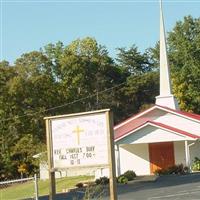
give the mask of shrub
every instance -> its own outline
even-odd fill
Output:
[[[83,183],[78,183],[77,182],[76,187],[81,188],[83,187]]]
[[[117,178],[117,182],[123,184],[127,184],[128,182],[128,178],[123,175],[122,175]]]
[[[122,175],[128,179],[128,181],[129,181],[133,180],[136,176],[135,172],[131,170],[129,170],[127,171]]]
[[[95,180],[95,182],[97,185],[102,184],[100,185],[105,185],[109,183],[109,179],[108,178],[104,176],[105,177],[100,177],[100,178]]]
[[[155,171],[155,174],[159,175],[163,175],[176,174],[185,174],[189,172],[189,171],[188,167],[184,167],[183,164],[178,164],[180,165],[174,165],[169,167],[165,169],[160,169]]]
[[[101,183],[100,179],[96,179],[95,181],[96,185],[99,185]]]
[[[105,187],[102,185],[95,185],[97,186],[92,186],[86,187],[85,193],[83,197],[83,200],[84,200],[99,199],[97,200],[103,199],[104,195],[106,194]],[[78,197],[77,200],[79,199]]]
[[[105,185],[109,183],[109,181],[108,177],[101,177],[100,180],[102,185]]]
[[[168,173],[166,169],[158,169],[153,173],[156,175],[167,175]]]
[[[192,165],[192,170],[196,171],[200,171],[200,159],[197,157],[195,157],[195,160],[193,164]]]

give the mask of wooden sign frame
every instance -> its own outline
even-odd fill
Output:
[[[52,120],[55,119],[63,118],[74,117],[98,114],[103,113],[105,113],[106,117],[107,138],[108,156],[108,165],[103,164],[102,167],[107,167],[109,168],[110,182],[109,180],[110,188],[110,200],[117,200],[116,183],[115,155],[114,148],[114,142],[113,121],[113,117],[111,112],[110,109],[105,109],[103,110],[99,110],[90,112],[78,113],[66,115],[61,115],[57,116],[47,117],[44,118],[46,126],[46,130],[47,148],[48,156],[49,176],[49,198],[50,200],[54,200],[55,198],[56,192],[55,171],[59,170],[55,168],[54,169],[53,155],[53,151],[52,130]],[[84,166],[87,167],[91,167],[89,166]]]

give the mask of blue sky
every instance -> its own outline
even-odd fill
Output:
[[[45,45],[49,43],[55,43],[61,40],[64,44],[68,44],[72,41],[78,38],[82,38],[88,36],[94,37],[99,43],[106,46],[111,56],[115,58],[116,52],[116,48],[121,47],[129,47],[134,43],[142,51],[149,47],[153,47],[159,39],[159,0],[154,0],[136,1],[132,0],[126,1],[108,1],[77,1],[57,0],[59,1],[33,0],[20,1],[18,0],[1,0],[1,38],[0,42],[1,48],[0,60],[4,59],[12,63],[22,54],[29,51],[38,50]],[[184,16],[191,15],[194,17],[200,17],[200,0],[195,1],[189,0],[188,1],[178,0],[171,1],[163,0],[166,30],[171,31],[177,20],[182,20]]]

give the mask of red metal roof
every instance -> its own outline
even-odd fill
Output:
[[[114,130],[115,135],[115,139],[121,138],[123,136],[136,129],[137,128],[138,128],[143,125],[151,119],[148,118],[137,118],[133,120]]]
[[[138,116],[145,114],[143,113],[148,113],[150,111],[155,107],[157,107],[155,105],[151,107],[146,110],[140,112],[136,114],[134,114],[121,122],[115,125],[114,129],[115,129],[119,126],[129,121],[129,120],[133,120],[135,118],[140,117]]]
[[[148,120],[144,121],[140,120],[142,121],[138,121],[137,125],[134,126],[132,130],[131,129],[127,129],[126,132],[116,132],[115,130],[115,140],[117,140],[121,139],[125,137],[131,133],[131,134],[134,133],[135,130],[145,125],[145,124],[149,125],[153,125],[157,126],[161,128],[165,128],[166,129],[180,134],[183,135],[190,137],[194,139],[200,138],[200,136],[195,135],[190,133],[173,127],[157,122]]]

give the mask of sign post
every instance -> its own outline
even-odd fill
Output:
[[[107,124],[108,128],[107,127],[108,133],[108,146],[109,164],[110,180],[109,185],[110,183],[110,199],[113,200],[117,200],[116,180],[116,176],[115,159],[114,144],[114,140],[113,123],[113,117],[111,113],[112,112],[107,112],[106,115],[107,120]]]
[[[48,119],[46,119],[46,130],[47,146],[48,159],[49,173],[49,200],[54,200],[55,198],[56,191],[55,178],[55,173],[53,169],[53,158],[52,154],[53,156],[52,149],[52,141],[51,126],[50,122],[52,122]]]
[[[102,167],[109,168],[110,174],[110,200],[117,200],[116,189],[115,161],[114,154],[114,146],[113,125],[112,116],[109,109],[96,111],[58,116],[48,117],[44,118],[46,121],[47,145],[48,155],[49,172],[50,184],[50,199],[53,200],[56,192],[55,179],[55,171],[65,170],[72,168],[79,168]]]

